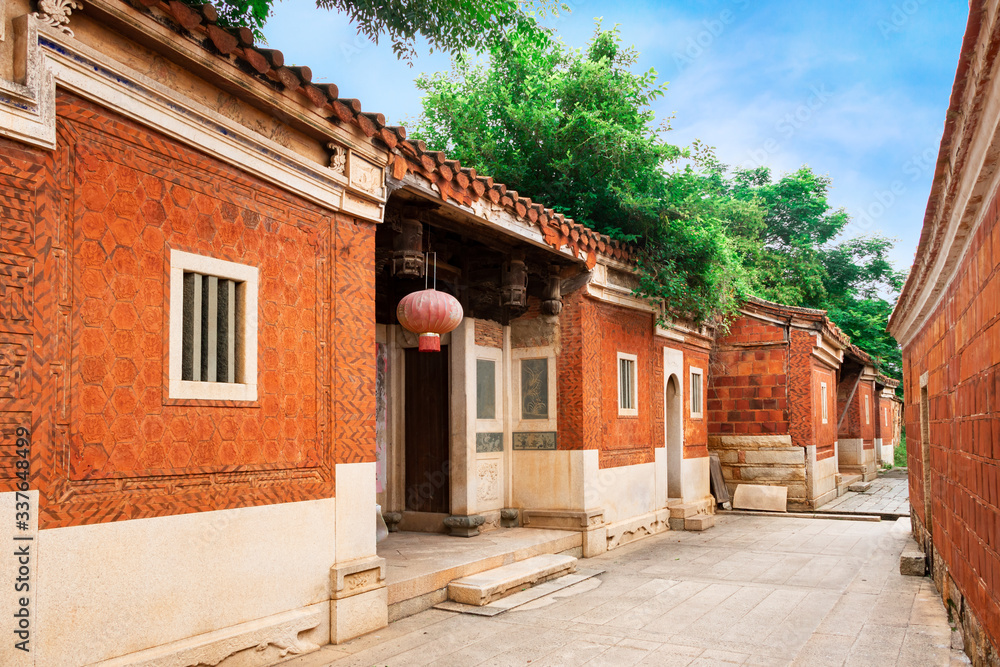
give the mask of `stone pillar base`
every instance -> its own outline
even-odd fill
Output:
[[[388,618],[387,591],[385,581],[385,559],[376,556],[336,564],[331,570],[331,595],[330,642],[335,645],[387,626]]]
[[[583,533],[582,549],[585,559],[607,552],[607,530],[604,519],[604,513],[603,509],[583,511],[561,510],[522,510],[523,525],[527,527],[577,531]]]
[[[472,537],[479,535],[481,526],[485,523],[485,517],[481,515],[470,515],[468,516],[450,516],[444,519],[444,525],[449,528],[451,536]]]

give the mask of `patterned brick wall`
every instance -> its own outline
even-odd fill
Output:
[[[789,428],[788,381],[789,347],[786,340],[784,327],[744,315],[733,322],[728,334],[717,339],[709,381],[708,408],[708,433],[726,435],[786,434]]]
[[[905,401],[910,497],[916,520],[922,520],[924,503],[924,466],[930,465],[933,544],[968,604],[996,645],[1000,647],[1000,399],[1000,270],[1000,212],[996,192],[941,303],[924,324],[920,332],[903,350]],[[920,376],[928,373],[929,441],[930,461],[924,460],[920,413],[921,393]]]
[[[503,327],[498,323],[487,320],[476,319],[475,324],[475,344],[478,346],[501,349],[503,346]]]
[[[835,453],[836,431],[836,372],[820,364],[814,360],[812,370],[812,391],[813,401],[812,422],[814,426],[814,437],[813,442],[816,446],[817,460],[833,457]],[[824,425],[822,418],[821,386],[824,381],[827,385],[827,421]]]
[[[30,417],[33,424],[33,476],[42,496],[42,528],[333,496],[333,463],[374,459],[374,226],[325,211],[71,95],[59,94],[57,151],[35,154],[4,142],[0,160],[0,221],[5,297],[0,317],[9,356],[34,345],[35,355],[23,358],[20,386],[0,397],[5,446],[16,424]],[[220,402],[168,400],[166,393],[169,249],[174,248],[260,267],[258,377],[259,400],[251,406]],[[9,473],[0,486],[10,488]]]
[[[651,462],[655,459],[653,449],[664,443],[663,384],[663,348],[678,344],[653,336],[653,314],[599,302],[578,292],[565,298],[560,321],[561,352],[557,358],[559,418],[558,445],[560,449],[600,449],[600,466],[611,467]],[[638,417],[618,416],[618,352],[637,355]],[[684,398],[685,458],[707,456],[707,419],[690,419],[690,397],[687,391]],[[708,351],[684,345],[685,375],[689,376],[691,365],[708,370]]]

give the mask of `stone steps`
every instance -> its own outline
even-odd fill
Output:
[[[714,526],[715,520],[715,516],[710,514],[705,513],[689,517],[684,519],[684,530],[689,531],[701,531],[706,530]]]
[[[544,554],[473,575],[454,580],[448,584],[448,598],[455,602],[468,605],[484,606],[507,595],[515,593],[542,582],[575,572],[577,559],[571,556],[555,554]]]

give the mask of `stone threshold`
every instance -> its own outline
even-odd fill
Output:
[[[450,600],[434,605],[435,609],[467,614],[486,616],[495,616],[511,610],[604,573],[605,569],[581,569],[574,573],[561,576],[536,585],[503,598],[482,606],[458,603]]]
[[[853,514],[824,513],[819,511],[813,512],[779,512],[748,510],[717,510],[717,514],[726,515],[761,516],[818,519],[847,520],[867,522],[878,522],[883,519],[877,515]]]

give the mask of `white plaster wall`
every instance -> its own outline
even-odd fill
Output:
[[[682,462],[682,498],[684,503],[688,503],[703,500],[711,495],[710,490],[710,460],[708,456],[694,458],[685,458]]]
[[[597,451],[593,450],[555,451],[528,451],[518,450],[511,453],[513,506],[522,509],[544,509],[580,511],[584,509],[584,490],[585,468],[590,467],[596,470]]]
[[[335,559],[335,521],[338,505],[334,499],[318,500],[45,530],[39,532],[37,545],[39,556],[36,601],[36,664],[54,667],[87,664],[329,600],[330,569]]]
[[[883,444],[881,447],[881,462],[889,464],[893,464],[894,460],[894,446],[890,444]]]
[[[376,555],[376,541],[375,537],[376,523],[376,487],[375,482],[376,462],[337,464],[335,468],[336,491],[335,496],[340,501],[336,506],[336,562],[342,562]]]
[[[611,523],[639,516],[656,510],[656,463],[641,464],[601,469],[587,469],[585,496],[588,508],[603,508],[605,521]]]
[[[838,459],[834,456],[828,458],[816,461],[814,467],[814,476],[815,482],[813,499],[817,498],[826,493],[836,490],[836,476],[838,472]]]
[[[667,465],[668,454],[666,448],[662,447],[656,447],[654,451],[655,481],[655,503],[657,508],[661,508],[666,507],[668,496],[667,476],[668,472]]]
[[[863,446],[863,439],[840,439],[838,442],[838,454],[840,465],[855,466],[862,465],[864,461]]]

